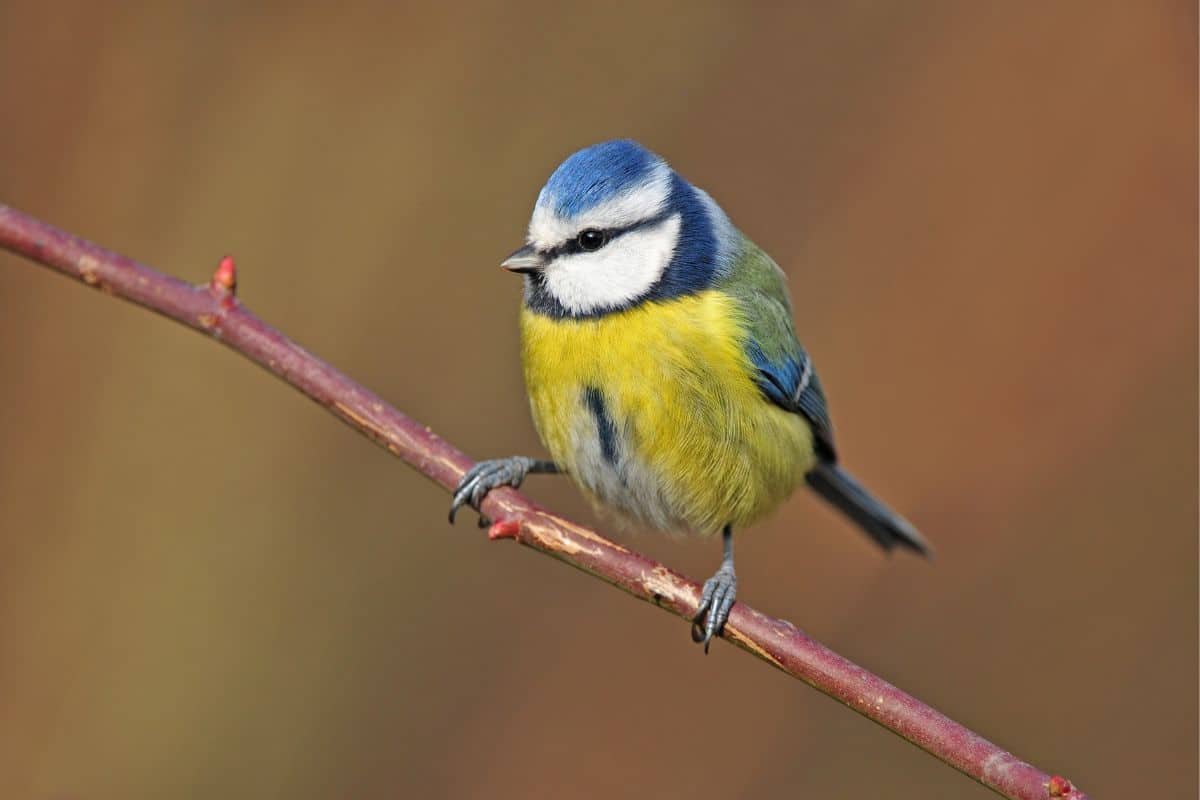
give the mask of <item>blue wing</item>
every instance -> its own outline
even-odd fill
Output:
[[[744,335],[742,346],[754,371],[751,377],[766,400],[789,412],[801,415],[811,426],[817,462],[806,476],[807,483],[820,495],[856,523],[883,547],[904,546],[921,553],[929,553],[928,545],[912,525],[875,498],[849,474],[838,466],[831,424],[824,394],[810,358],[796,339],[783,273],[767,255],[743,237],[742,248],[722,286],[738,302],[740,321]]]
[[[830,461],[836,460],[832,427],[824,394],[811,360],[807,353],[797,344],[790,354],[774,360],[768,359],[757,343],[749,343],[748,348],[749,354],[756,369],[755,382],[766,398],[787,411],[802,414],[812,426],[819,455]]]
[[[741,306],[741,318],[745,335],[743,346],[756,372],[752,377],[766,399],[787,411],[802,415],[810,424],[814,433],[814,444],[818,455],[823,461],[836,462],[832,427],[823,391],[810,358],[796,339],[784,274],[770,257],[744,236],[741,241],[742,248],[722,286]]]

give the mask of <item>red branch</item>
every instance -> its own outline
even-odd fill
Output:
[[[224,257],[209,283],[196,287],[68,234],[6,206],[0,205],[0,246],[112,295],[133,302],[209,335],[287,382],[442,486],[450,490],[472,463],[467,456],[253,315],[236,298],[236,272],[232,258]],[[740,602],[735,604],[723,635],[732,643],[837,700],[1006,797],[1025,800],[1059,797],[1085,800],[1085,795],[1062,777],[1045,774],[812,639],[786,621],[774,619]],[[688,620],[695,611],[700,586],[683,576],[596,533],[547,512],[509,488],[490,492],[482,510],[495,521],[488,534],[490,539],[510,538],[583,570],[627,592]]]

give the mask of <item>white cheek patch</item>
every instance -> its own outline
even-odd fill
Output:
[[[579,232],[589,228],[608,229],[625,227],[659,215],[663,211],[671,190],[671,171],[665,163],[659,163],[645,180],[629,191],[611,198],[569,219],[560,218],[554,210],[554,198],[540,197],[532,215],[526,241],[541,250],[546,250],[575,237]]]
[[[621,234],[597,251],[561,256],[546,267],[543,274],[545,288],[569,312],[579,314],[619,307],[645,294],[659,281],[674,255],[682,220],[676,213],[657,225]]]

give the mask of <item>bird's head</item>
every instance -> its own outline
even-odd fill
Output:
[[[540,193],[528,228],[527,243],[502,263],[506,269],[526,275],[526,301],[532,310],[559,316],[590,317],[621,310],[651,299],[665,299],[704,289],[727,267],[737,234],[726,216],[707,194],[689,184],[670,168],[664,160],[632,140],[614,140],[589,147],[572,154],[555,170]]]

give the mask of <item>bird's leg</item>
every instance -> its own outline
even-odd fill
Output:
[[[462,505],[468,504],[478,511],[483,499],[489,491],[500,486],[509,486],[518,488],[528,474],[555,474],[562,471],[553,461],[534,459],[522,456],[509,457],[478,462],[463,476],[454,491],[449,516],[450,523],[454,524],[456,513]]]
[[[706,654],[712,638],[720,633],[723,628],[735,599],[736,583],[731,526],[727,525],[722,532],[724,554],[721,565],[715,574],[704,584],[701,598],[697,611],[692,620],[692,636],[694,642],[703,643]],[[707,620],[701,625],[707,613]]]

